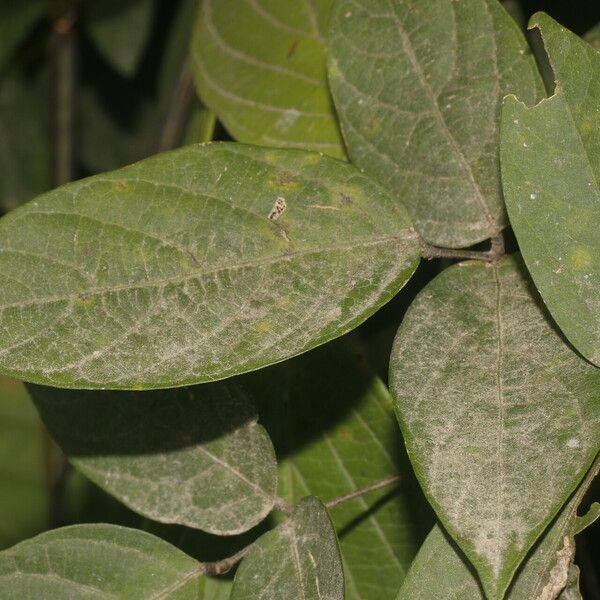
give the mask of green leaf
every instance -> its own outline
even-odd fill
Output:
[[[42,437],[42,425],[23,385],[19,382],[0,377],[0,548],[4,548],[42,531],[47,527],[49,510],[48,488],[45,476],[44,463],[45,450]]]
[[[401,483],[339,505],[331,510],[331,518],[338,533],[345,574],[346,600],[392,600],[432,521],[405,456],[400,454],[401,440],[389,393],[383,384],[368,368],[353,346],[345,340],[340,340],[300,357],[244,377],[243,381],[253,392],[262,422],[270,433],[279,459],[279,494],[293,503],[310,494],[326,500],[344,495],[383,479],[400,473]]]
[[[567,585],[558,597],[558,600],[584,600],[579,589],[579,581],[580,571],[576,564],[570,564],[568,571],[568,576]]]
[[[342,567],[335,533],[325,507],[315,497],[309,497],[299,502],[290,518],[274,530],[263,535],[253,546],[237,570],[230,600],[289,600],[296,597],[305,600],[344,600],[344,584]]]
[[[476,568],[489,600],[501,599],[516,570],[530,548],[579,483],[600,447],[600,371],[587,363],[567,346],[548,320],[525,274],[520,258],[512,256],[493,266],[477,262],[462,263],[444,271],[419,294],[403,321],[394,344],[390,371],[391,389],[411,460],[422,486],[442,522]]]
[[[571,562],[574,550],[573,539],[576,532],[577,509],[597,472],[597,468],[592,468],[571,499],[531,553],[519,571],[506,597],[507,600],[552,600],[567,582],[566,577],[572,578],[573,572]],[[486,600],[478,580],[460,551],[441,527],[436,525],[424,543],[412,566],[398,595],[397,600],[440,600]],[[565,595],[559,600],[575,600],[579,597]],[[575,584],[571,580],[570,587]]]
[[[51,531],[21,543],[0,553],[0,597],[16,600],[30,600],[34,598],[92,600],[146,600],[150,598],[174,600],[198,600],[200,590],[200,564],[163,540],[144,532],[112,525],[78,525]]]
[[[0,8],[0,73],[3,71],[7,63],[16,49],[38,20],[42,18],[46,10],[46,5],[45,0],[20,0],[16,2],[3,2]]]
[[[50,71],[44,64],[30,69],[14,68],[7,72],[0,80],[0,174],[0,210],[8,211],[49,188],[51,179],[50,172],[51,156],[49,112],[47,106],[49,93]]]
[[[203,0],[191,50],[197,88],[204,103],[214,111],[233,137],[240,141],[269,146],[303,148],[322,151],[337,157],[344,157],[344,151],[327,85],[325,58],[325,36],[331,0],[282,3],[277,0]]]
[[[600,101],[600,54],[591,46],[559,25],[546,15],[538,14],[530,23],[530,27],[539,27],[557,81],[556,94],[534,107],[528,109],[513,96],[504,101],[501,151],[504,192],[511,222],[528,268],[539,291],[553,317],[567,338],[587,359],[600,367],[600,235],[600,113],[597,108]]]
[[[126,76],[132,75],[136,70],[146,46],[152,27],[155,11],[155,0],[103,0],[90,3],[89,11],[86,16],[86,23],[88,31],[97,48],[115,69]]]
[[[172,18],[160,26],[166,29],[163,44],[156,44],[156,52],[150,53],[146,67],[153,75],[148,81],[137,77],[124,80],[116,75],[100,77],[82,78],[78,92],[78,100],[80,131],[80,159],[87,170],[93,173],[114,169],[150,156],[161,146],[166,124],[172,121],[173,115],[169,114],[174,103],[179,107],[186,104],[182,97],[193,93],[193,83],[189,81],[189,88],[181,85],[182,76],[190,70],[186,65],[192,27],[199,0],[182,0],[174,6]]]
[[[336,0],[331,17],[329,77],[350,159],[385,186],[407,206],[419,233],[429,243],[450,247],[464,247],[489,238],[507,225],[500,183],[498,145],[499,139],[500,101],[505,94],[513,92],[533,103],[539,96],[542,84],[522,31],[496,0]]]
[[[419,261],[419,245],[404,210],[380,188],[351,165],[318,154],[289,150],[272,150],[235,144],[192,146],[154,157],[125,169],[74,183],[40,197],[0,219],[0,364],[2,372],[30,381],[63,387],[144,388],[169,387],[223,378],[289,358],[334,338],[357,326],[399,291]]]
[[[583,36],[585,40],[598,50],[600,50],[600,21]]]
[[[30,388],[43,420],[72,463],[96,484],[116,497],[133,510],[160,522],[182,524],[220,535],[230,535],[243,532],[260,522],[273,508],[277,483],[277,466],[272,445],[264,429],[257,424],[254,409],[242,389],[233,383],[224,383],[152,392],[69,391],[35,386]]]

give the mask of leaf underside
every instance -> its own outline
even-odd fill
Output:
[[[570,342],[590,361],[600,367],[600,217],[600,54],[591,46],[553,21],[550,17],[540,14],[533,18],[530,27],[539,27],[558,84],[554,95],[533,108],[527,108],[514,97],[508,97],[504,102],[502,133],[502,176],[509,215],[525,261],[538,290],[556,322]]]
[[[212,144],[187,147],[155,157],[127,168],[67,185],[24,205],[0,220],[0,370],[30,382],[66,387],[133,389],[172,387],[224,378],[289,358],[349,331],[394,296],[411,275],[419,261],[419,244],[404,209],[353,166],[318,154],[291,150],[272,150],[236,144]]]
[[[275,529],[263,535],[253,546],[237,570],[230,600],[287,600],[300,597],[304,600],[344,600],[344,583],[342,567],[334,529],[324,506],[315,497],[307,497],[299,502],[290,518]]]
[[[495,266],[472,262],[459,264],[443,272],[419,294],[406,315],[395,340],[390,369],[391,389],[411,460],[422,485],[442,522],[478,571],[488,598],[501,599],[522,559],[580,481],[598,450],[600,435],[600,372],[573,352],[549,322],[529,282],[519,257],[511,256]]]
[[[541,95],[542,84],[525,38],[517,25],[496,0],[337,0],[331,16],[329,78],[350,159],[405,203],[420,234],[428,243],[449,247],[464,247],[489,238],[507,224],[500,183],[498,151],[500,106],[503,95],[513,92],[532,103]]]
[[[171,600],[197,600],[200,574],[197,562],[163,540],[142,531],[111,525],[77,525],[47,532],[0,553],[0,597],[16,600],[30,600],[34,598],[53,598],[87,600],[145,600],[152,598]]]
[[[277,465],[271,441],[262,427],[256,423],[256,413],[242,387],[229,382],[149,392],[72,391],[38,386],[29,387],[44,422],[74,466],[99,486],[140,514],[158,521],[185,525],[219,535],[239,534],[259,523],[273,508],[277,482]]]

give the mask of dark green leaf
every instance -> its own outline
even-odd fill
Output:
[[[528,268],[537,287],[553,317],[568,339],[587,359],[600,367],[600,173],[600,54],[591,46],[559,25],[546,15],[538,14],[529,25],[539,28],[558,84],[554,95],[533,108],[527,108],[512,95],[504,101],[502,137],[502,174],[505,196],[511,222]]]
[[[44,455],[47,449],[43,446],[42,425],[26,392],[23,385],[19,382],[0,377],[0,548],[4,548],[40,532],[47,527],[49,508],[48,488],[44,468]]]
[[[199,0],[183,0],[176,5],[172,21],[160,24],[164,28],[168,27],[163,44],[157,44],[157,52],[152,53],[147,68],[154,74],[149,83],[144,80],[144,86],[136,77],[125,81],[117,77],[104,79],[99,77],[83,78],[78,91],[79,131],[81,149],[80,158],[85,168],[92,172],[99,172],[114,169],[150,156],[161,146],[167,123],[173,120],[171,112],[174,103],[186,113],[185,97],[193,95],[193,83],[189,81],[190,90],[181,85],[181,80],[186,71],[185,65],[194,18]],[[150,84],[151,90],[145,88]],[[196,139],[188,141],[204,141]]]
[[[237,570],[230,600],[288,600],[292,599],[315,600],[344,600],[344,583],[342,567],[334,529],[324,506],[315,497],[308,497],[298,503],[292,516],[274,530],[263,535],[254,545]]]
[[[50,187],[50,170],[51,158],[49,113],[47,109],[49,90],[49,69],[43,66],[30,69],[26,72],[22,69],[13,68],[0,79],[0,174],[0,210],[8,211]]]
[[[44,195],[9,214],[0,221],[0,361],[2,371],[28,381],[65,387],[160,388],[219,379],[286,359],[348,332],[390,299],[410,277],[419,259],[419,244],[404,209],[379,187],[349,164],[316,154],[290,150],[271,150],[232,143],[188,147],[146,160],[128,168],[74,183]]]
[[[87,28],[98,49],[102,53],[115,69],[126,75],[134,74],[143,53],[152,27],[155,10],[155,0],[97,0],[89,3],[90,7],[87,17]]]
[[[242,389],[233,383],[224,383],[153,392],[102,392],[69,391],[35,386],[30,388],[44,422],[73,464],[96,484],[112,494],[132,509],[157,521],[182,524],[220,535],[241,533],[259,523],[273,508],[277,483],[277,466],[272,445],[264,429],[257,423],[253,408]]]
[[[15,1],[5,0],[0,6],[0,73],[4,70],[5,66],[20,43],[37,21],[41,19],[46,9],[46,4],[45,0],[19,0]]]
[[[513,92],[532,103],[540,96],[541,82],[522,31],[496,0],[337,0],[333,7],[330,37],[330,81],[348,151],[352,161],[385,186],[407,205],[419,234],[429,243],[451,247],[464,247],[486,239],[506,225],[499,175],[499,106],[503,95]]]
[[[200,568],[197,562],[161,539],[141,531],[110,525],[77,525],[47,532],[0,553],[0,597],[13,600],[52,599],[69,600],[147,600],[151,598],[169,600],[198,600],[200,591]]]
[[[390,369],[391,389],[411,460],[424,489],[444,526],[476,567],[489,600],[501,599],[519,564],[583,477],[600,446],[600,372],[572,351],[550,324],[525,274],[519,257],[508,257],[495,266],[476,262],[461,263],[443,272],[421,292],[406,315],[395,340]]]
[[[345,156],[327,85],[325,61],[325,36],[331,0],[282,3],[277,0],[203,0],[191,52],[199,93],[205,104],[213,110],[231,134],[240,141],[270,146],[303,148],[322,151],[337,157]]]
[[[310,494],[326,500],[344,495],[383,479],[400,473],[401,483],[332,508],[331,518],[338,533],[345,574],[346,600],[392,600],[431,523],[430,515],[425,513],[427,503],[418,490],[405,456],[400,451],[402,444],[389,393],[383,384],[367,367],[354,348],[345,339],[325,346],[305,355],[242,378],[256,399],[261,421],[271,434],[279,459],[279,493],[293,503]]]

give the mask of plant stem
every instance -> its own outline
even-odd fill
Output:
[[[274,506],[284,514],[289,517],[293,512],[293,506],[282,498],[276,496]]]
[[[76,53],[74,27],[76,19],[74,8],[59,1],[57,5],[57,14],[53,26],[52,55],[54,70],[54,142],[53,167],[54,185],[59,186],[72,181],[74,177],[73,167],[74,105],[76,69],[75,70]]]
[[[205,575],[221,575],[228,572],[239,562],[246,556],[254,544],[253,542],[230,557],[218,561],[212,562],[200,563],[200,570]]]
[[[325,506],[329,509],[333,508],[341,504],[369,493],[391,485],[400,481],[400,475],[394,476],[381,480],[370,485],[333,499],[325,503]]]
[[[167,115],[162,130],[157,150],[160,152],[173,149],[180,145],[184,135],[185,127],[188,121],[194,90],[192,72],[188,60],[186,60],[183,65],[171,97]]]
[[[457,249],[443,248],[431,245],[422,241],[422,257],[429,260],[437,258],[445,258],[464,259],[479,260],[487,262],[494,262],[500,259],[505,254],[504,239],[501,232],[491,238],[491,245],[490,250],[484,251],[476,251]]]

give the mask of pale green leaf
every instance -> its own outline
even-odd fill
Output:
[[[38,20],[42,18],[47,7],[44,0],[22,0],[14,1],[6,0],[0,4],[0,72],[2,72],[13,53]]]
[[[580,573],[579,568],[574,564],[569,565],[567,585],[558,597],[558,600],[584,600],[579,589],[579,579]]]
[[[530,27],[539,27],[557,82],[555,95],[534,107],[528,109],[512,95],[504,101],[501,150],[503,187],[510,219],[526,263],[538,290],[556,322],[570,342],[589,360],[600,367],[600,214],[600,54],[590,45],[565,29],[544,14],[539,14],[531,20]]]
[[[288,600],[292,599],[313,600],[344,600],[344,584],[342,567],[335,533],[325,507],[315,497],[308,497],[299,502],[290,518],[275,529],[263,535],[253,546],[237,570],[230,600]]]
[[[345,156],[327,85],[325,59],[325,39],[331,0],[306,0],[284,3],[277,0],[203,0],[191,50],[198,91],[204,103],[214,111],[234,138],[240,141],[269,146],[303,148],[322,151],[337,157]]]
[[[385,186],[407,206],[419,233],[429,243],[450,247],[464,247],[489,238],[506,225],[499,175],[499,135],[500,103],[505,94],[513,92],[533,103],[540,95],[541,81],[523,34],[517,25],[496,0],[336,0],[331,17],[329,74],[333,95],[351,160]]]
[[[593,468],[555,521],[541,539],[520,569],[507,595],[505,600],[553,600],[569,580],[569,587],[577,589],[571,562],[573,556],[577,509],[597,472],[597,468]],[[442,529],[436,525],[426,540],[413,563],[396,600],[486,600],[479,582],[461,552]],[[564,595],[560,600],[576,600],[577,596]]]
[[[157,156],[127,168],[64,186],[25,205],[0,219],[0,370],[25,380],[64,387],[143,388],[169,387],[223,378],[289,358],[349,331],[391,298],[409,278],[419,260],[419,244],[404,210],[378,186],[349,164],[313,153],[290,150],[272,150],[236,144],[216,144],[188,147]]]
[[[461,263],[444,271],[419,294],[403,321],[394,344],[390,369],[391,389],[411,460],[424,490],[443,524],[477,569],[489,600],[501,599],[516,570],[528,551],[579,483],[600,447],[600,371],[587,363],[566,345],[542,309],[517,255],[491,266],[478,262]]]
[[[156,4],[155,0],[97,0],[90,3],[86,21],[87,29],[96,47],[100,51],[113,67],[124,75],[129,76],[135,72],[143,53],[152,28]]]
[[[220,535],[241,533],[259,523],[273,508],[277,483],[277,466],[272,445],[267,434],[257,422],[253,407],[243,390],[233,383],[224,383],[152,392],[71,391],[35,386],[30,389],[44,422],[72,463],[95,483],[137,512],[160,522],[182,524]]]
[[[0,548],[4,548],[42,531],[47,527],[49,510],[49,492],[46,479],[44,455],[46,450],[43,443],[43,427],[29,398],[22,383],[0,376]]]
[[[112,525],[77,525],[47,532],[0,553],[0,597],[15,600],[47,599],[52,600],[167,600],[200,600],[200,567],[197,562],[163,540],[144,532]]]
[[[400,473],[401,483],[339,505],[331,510],[331,518],[338,534],[345,575],[346,600],[392,600],[432,521],[405,456],[400,452],[401,440],[389,393],[383,384],[367,367],[364,360],[346,340],[340,340],[300,357],[247,376],[243,380],[253,392],[262,422],[270,433],[279,459],[279,494],[293,503],[310,494],[326,500],[344,495],[383,479]]]

